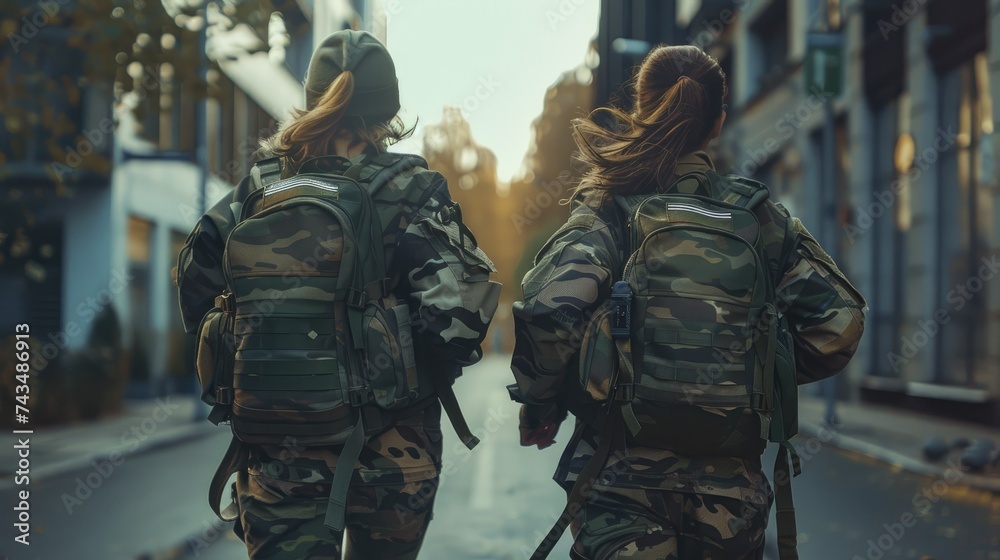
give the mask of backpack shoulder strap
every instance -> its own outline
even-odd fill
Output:
[[[718,175],[714,171],[708,170],[694,170],[679,176],[664,194],[712,196],[716,192],[715,188],[718,181]]]
[[[280,157],[273,156],[263,159],[255,163],[250,170],[250,182],[248,191],[229,205],[232,215],[234,225],[241,221],[242,213],[245,202],[255,192],[277,181],[281,178],[282,169]],[[234,198],[236,198],[238,189],[234,191]]]
[[[270,157],[255,163],[251,170],[251,175],[253,182],[253,190],[265,187],[280,179],[282,171],[280,157]]]
[[[362,179],[361,178],[362,173],[366,166],[368,166],[373,157],[367,153],[361,160],[351,165],[344,171],[343,175],[348,178],[353,180],[361,184]]]
[[[578,228],[588,230],[593,228],[595,223],[598,219],[596,215],[592,213],[572,213],[562,228],[562,230]]]
[[[734,175],[721,176],[713,172],[710,176],[713,181],[715,196],[724,202],[752,210],[768,199],[770,195],[769,189],[763,183],[746,178]]]

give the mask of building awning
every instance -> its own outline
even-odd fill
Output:
[[[305,104],[303,87],[287,69],[270,61],[266,53],[259,52],[242,56],[233,60],[219,61],[220,69],[242,90],[267,113],[279,121],[286,120],[296,108],[304,108]]]
[[[272,62],[262,48],[266,48],[256,34],[243,23],[228,31],[213,34],[209,41],[208,49],[209,57],[216,61],[223,72],[260,107],[275,119],[281,121],[287,119],[295,108],[305,108],[304,87],[283,64]]]

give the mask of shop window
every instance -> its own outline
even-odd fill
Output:
[[[995,369],[995,364],[986,364],[987,348],[986,331],[988,304],[985,280],[978,275],[982,259],[989,258],[989,241],[993,234],[991,185],[994,179],[993,158],[993,120],[986,53],[980,52],[963,64],[941,76],[939,101],[940,105],[941,130],[952,130],[958,132],[953,144],[941,149],[939,181],[936,191],[937,225],[938,291],[941,306],[951,319],[942,326],[942,335],[937,337],[935,380],[942,383],[971,386],[978,385],[987,371]]]
[[[909,96],[904,94],[888,102],[873,108],[872,136],[873,140],[873,156],[871,194],[861,209],[870,221],[870,230],[862,229],[854,230],[856,235],[872,235],[872,266],[873,276],[869,322],[873,337],[874,358],[871,363],[870,375],[901,378],[906,376],[905,364],[889,361],[890,354],[902,355],[901,344],[901,328],[905,318],[905,303],[907,282],[906,235],[910,225],[910,209],[908,173],[914,161],[914,144],[909,132]],[[855,220],[858,224],[862,216],[855,216]]]

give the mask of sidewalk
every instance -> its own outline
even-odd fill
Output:
[[[823,420],[825,402],[820,398],[800,396],[799,437],[795,444],[800,447],[811,438],[836,447],[870,457],[901,469],[936,478],[942,478],[949,467],[948,462],[958,466],[961,451],[955,450],[936,464],[923,459],[922,448],[931,437],[941,437],[948,443],[961,436],[971,441],[979,438],[990,439],[1000,445],[1000,430],[981,425],[966,423],[868,403],[837,403],[837,415],[842,425],[832,430]],[[994,467],[977,474],[965,472],[962,477],[963,484],[987,491],[1000,492],[1000,469]]]
[[[32,434],[14,434],[9,430],[0,433],[0,448],[11,451],[19,438],[30,438],[30,471],[33,484],[47,478],[85,468],[93,462],[110,461],[114,463],[121,461],[123,457],[138,455],[161,447],[192,440],[213,433],[218,433],[218,428],[203,420],[197,421],[193,419],[196,404],[201,405],[191,395],[175,395],[149,400],[126,400],[123,411],[116,416],[89,422],[81,422],[63,426],[40,427]],[[14,486],[13,468],[16,462],[4,461],[0,466],[0,491]]]

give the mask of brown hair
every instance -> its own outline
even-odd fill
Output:
[[[307,161],[316,157],[334,154],[334,140],[346,129],[360,139],[367,142],[380,152],[384,152],[389,146],[409,136],[414,128],[406,129],[399,117],[393,117],[390,121],[368,125],[359,117],[345,115],[354,93],[355,81],[352,72],[346,70],[336,77],[314,106],[305,110],[296,110],[291,119],[282,124],[277,133],[262,140],[258,157],[269,155],[281,157],[285,174],[293,174]]]
[[[725,76],[716,60],[695,46],[657,46],[646,56],[634,80],[634,108],[630,113],[614,107],[600,108],[591,113],[590,117],[573,121],[573,135],[579,150],[578,158],[590,167],[577,191],[589,196],[602,196],[609,193],[626,195],[648,192],[669,184],[679,157],[700,147],[707,139],[724,108],[723,101],[726,94]],[[608,129],[594,121],[608,116],[613,125]]]

